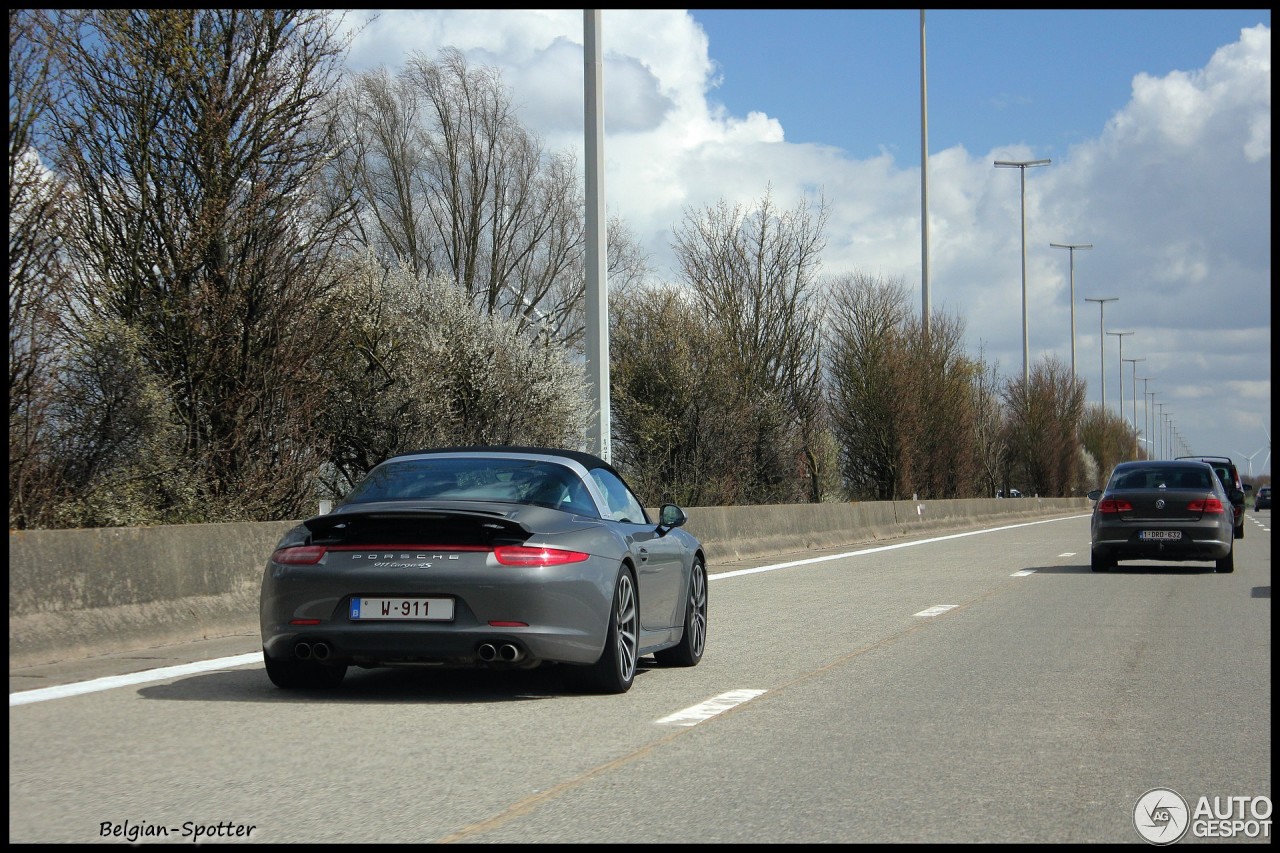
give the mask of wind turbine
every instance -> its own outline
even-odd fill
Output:
[[[1252,468],[1252,460],[1265,448],[1261,448],[1252,454],[1247,455],[1242,452],[1238,451],[1239,455],[1247,461],[1248,475],[1252,480],[1253,475]]]

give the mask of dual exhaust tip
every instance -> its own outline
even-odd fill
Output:
[[[510,643],[495,644],[490,642],[484,642],[478,648],[478,656],[481,661],[488,663],[494,662],[511,663],[517,663],[524,657],[524,653],[517,645]]]
[[[328,659],[331,655],[331,647],[325,642],[321,641],[313,643],[309,643],[305,642],[298,642],[294,647],[294,654],[297,659],[302,660],[314,660],[322,662]]]

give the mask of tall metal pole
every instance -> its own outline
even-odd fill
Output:
[[[1074,271],[1074,250],[1079,249],[1091,249],[1093,244],[1067,244],[1050,243],[1051,247],[1069,249],[1070,265],[1071,347],[1071,365],[1073,380],[1077,375],[1076,346],[1076,317]]]
[[[1118,297],[1096,298],[1085,297],[1085,302],[1098,302],[1100,309],[1100,392],[1101,407],[1105,412],[1105,330],[1104,321],[1105,303],[1118,301]]]
[[[1135,334],[1130,331],[1128,332],[1108,332],[1105,334],[1117,336],[1119,341],[1119,354],[1120,358],[1119,371],[1119,382],[1118,409],[1121,420],[1123,419],[1123,337]]]
[[[1137,377],[1137,379],[1141,379],[1144,383],[1143,393],[1144,413],[1143,434],[1146,438],[1148,443],[1148,454],[1150,459],[1150,434],[1148,431],[1147,422],[1149,410],[1148,396],[1147,392],[1149,380],[1153,377]],[[1136,392],[1136,380],[1135,382],[1135,394]]]
[[[1021,200],[1021,235],[1022,257],[1022,312],[1024,389],[1029,388],[1029,351],[1027,273],[1025,214],[1025,175],[1027,167],[1048,165],[1052,161],[1048,159],[1031,161],[994,161],[995,167],[1018,168],[1020,172]]]
[[[1138,362],[1145,361],[1145,358],[1129,358],[1121,360],[1132,364],[1131,374],[1133,389],[1133,404],[1131,425],[1135,431],[1137,430],[1136,419],[1137,388],[1136,365]]]
[[[1150,417],[1151,423],[1149,435],[1152,441],[1153,454],[1152,459],[1160,458],[1156,455],[1157,442],[1155,433],[1156,429],[1157,412],[1151,412]],[[1150,407],[1154,409],[1157,405],[1154,398],[1161,392],[1151,390],[1148,394]]]
[[[588,449],[607,462],[611,461],[610,435],[611,430],[606,230],[605,226],[603,134],[603,99],[600,10],[584,10],[584,71],[586,230],[586,362],[595,408],[588,438]]]
[[[1158,446],[1160,449],[1159,459],[1164,459],[1165,444],[1164,439],[1164,403],[1157,403],[1157,421],[1158,419],[1157,429],[1159,436],[1159,441]]]
[[[925,34],[925,10],[920,9],[920,63],[921,85],[921,198],[922,280],[922,331],[924,339],[928,341],[930,327],[929,244],[928,176],[927,88]]]
[[[1129,358],[1127,359],[1122,359],[1122,362],[1129,362],[1132,366],[1132,371],[1133,403],[1131,427],[1135,434],[1135,459],[1137,456],[1138,432],[1136,422],[1136,415],[1137,391],[1136,362],[1145,361],[1145,358]]]

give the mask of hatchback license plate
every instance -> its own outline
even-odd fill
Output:
[[[1176,541],[1182,539],[1182,532],[1178,530],[1147,530],[1139,532],[1139,538],[1148,541]]]
[[[454,599],[446,597],[420,598],[368,598],[358,597],[351,600],[350,617],[353,621],[384,620],[449,621],[454,620]]]

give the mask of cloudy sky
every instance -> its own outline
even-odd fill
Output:
[[[1071,366],[1071,257],[1075,259],[1076,372],[1088,382],[1088,400],[1116,408],[1123,389],[1126,419],[1134,419],[1134,374],[1138,379],[1136,426],[1143,431],[1148,399],[1164,433],[1194,453],[1233,456],[1243,473],[1270,473],[1271,387],[1271,75],[1270,10],[1209,11],[928,11],[924,23],[928,140],[929,291],[931,307],[963,318],[969,348],[1014,377],[1023,369],[1021,184],[1018,168],[995,168],[994,161],[1052,160],[1026,171],[1027,348],[1032,365],[1047,353]],[[753,205],[770,189],[781,207],[824,196],[830,208],[823,274],[857,272],[904,282],[919,306],[922,294],[921,19],[919,10],[604,10],[600,13],[604,92],[605,205],[641,239],[661,279],[673,279],[671,232],[687,212],[718,203]],[[434,58],[445,45],[462,49],[471,63],[500,69],[523,121],[550,149],[583,151],[584,13],[580,10],[386,10],[354,13],[347,25],[365,24],[352,43],[350,67],[398,69],[413,51]],[[1061,250],[1049,244],[1092,244],[1092,249]]]

